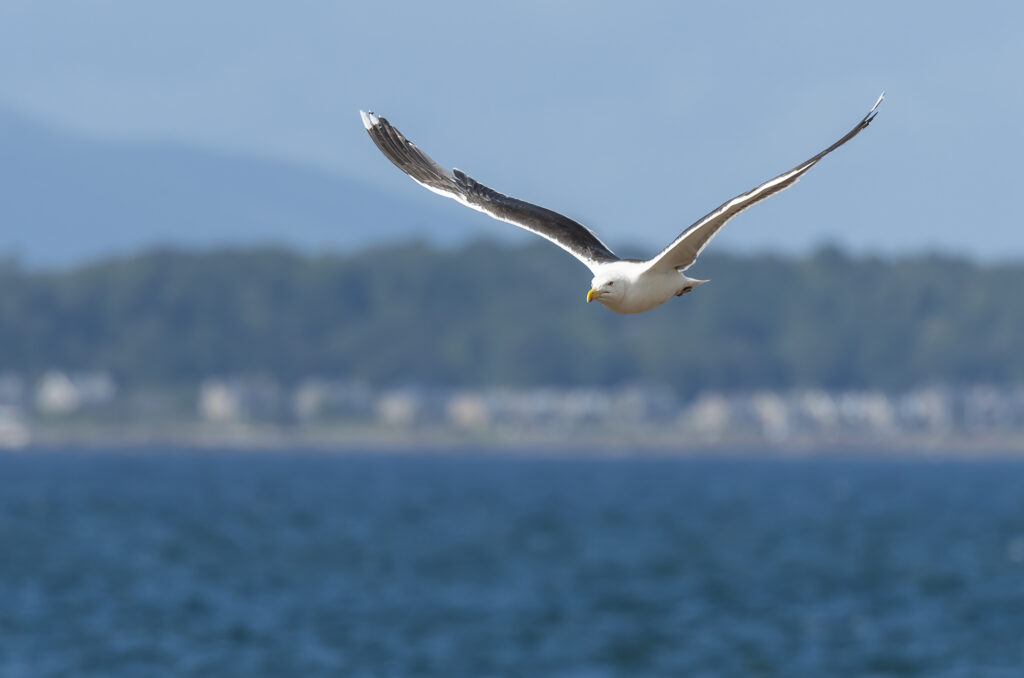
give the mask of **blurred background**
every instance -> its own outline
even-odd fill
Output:
[[[1024,236],[1013,215],[1024,96],[1011,84],[1021,56],[1016,5],[983,4],[973,9],[865,4],[840,9],[797,3],[779,7],[530,3],[485,9],[471,3],[375,5],[224,3],[157,7],[111,1],[62,4],[7,2],[0,9],[0,277],[0,439],[6,446],[84,439],[266,442],[269,435],[340,444],[360,438],[410,442],[453,435],[502,442],[608,440],[668,446],[761,442],[808,447],[849,440],[933,448],[953,439],[1015,448],[1024,424],[1023,314],[1018,297]],[[496,189],[563,212],[592,227],[622,255],[649,256],[709,209],[816,152],[853,126],[883,88],[889,91],[876,125],[790,190],[730,223],[693,271],[715,285],[640,318],[616,319],[582,303],[590,272],[545,242],[421,190],[381,157],[360,126],[357,110],[372,109],[389,118],[444,165],[461,167]]]
[[[1017,676],[1024,665],[1024,531],[1020,456],[1024,441],[1024,245],[1016,203],[1024,108],[1020,4],[629,3],[242,3],[5,0],[0,6],[0,449],[0,487],[0,675],[331,675],[402,676],[825,675]],[[382,114],[443,165],[458,167],[496,190],[552,208],[592,227],[620,256],[650,256],[710,209],[819,151],[852,127],[885,89],[877,121],[789,190],[736,218],[691,269],[713,283],[640,316],[622,318],[584,301],[591,273],[554,246],[419,188],[381,156],[360,125],[359,109]]]

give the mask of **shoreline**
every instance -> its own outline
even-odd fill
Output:
[[[462,431],[444,428],[396,429],[373,427],[297,427],[266,425],[217,426],[184,424],[179,426],[132,426],[33,427],[20,438],[0,442],[0,451],[33,453],[57,450],[177,451],[278,452],[297,450],[335,454],[425,454],[471,453],[517,456],[655,457],[818,458],[836,457],[969,459],[1024,459],[1024,435],[892,435],[805,436],[782,439],[748,436],[684,439],[683,434],[663,429],[647,433],[579,430],[569,431]]]

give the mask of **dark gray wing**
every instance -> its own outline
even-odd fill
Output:
[[[884,91],[866,116],[849,132],[835,143],[808,160],[747,192],[742,194],[723,204],[690,226],[672,243],[657,255],[649,260],[651,270],[656,268],[684,270],[689,267],[712,238],[728,221],[747,208],[791,186],[823,157],[847,142],[868,126],[875,116],[878,107],[884,97]]]
[[[371,138],[384,155],[400,169],[424,187],[434,192],[451,198],[471,208],[544,237],[570,253],[592,269],[600,263],[619,260],[617,256],[586,227],[556,212],[504,195],[481,184],[459,170],[448,171],[440,166],[407,139],[384,118],[360,111],[363,122]]]

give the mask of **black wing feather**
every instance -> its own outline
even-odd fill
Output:
[[[364,124],[371,138],[384,155],[400,169],[426,188],[454,199],[470,207],[544,237],[569,252],[592,268],[598,264],[619,259],[592,231],[579,223],[551,210],[500,193],[480,183],[459,170],[448,171],[439,165],[405,137],[383,117],[378,117],[372,113],[363,115]]]

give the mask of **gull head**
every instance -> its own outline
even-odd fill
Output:
[[[587,302],[598,301],[605,304],[619,300],[624,296],[628,282],[625,278],[616,276],[600,276],[594,278],[591,283],[591,288],[587,294]]]

